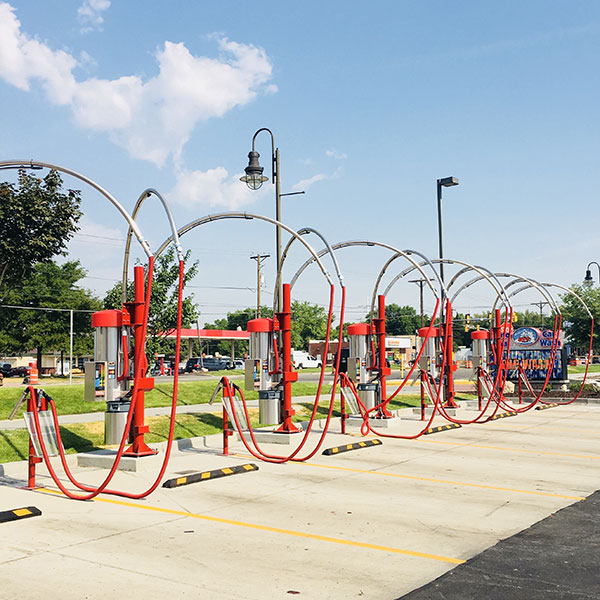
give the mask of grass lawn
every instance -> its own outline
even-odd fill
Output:
[[[99,413],[98,421],[64,425],[60,427],[61,434],[66,452],[70,454],[103,448],[104,428],[103,417]],[[183,439],[220,433],[222,429],[222,411],[218,409],[211,413],[177,415],[174,439]],[[45,389],[55,400],[59,414],[76,414],[92,412],[104,413],[105,402],[91,403],[83,401],[83,385],[65,386],[53,386],[45,385]],[[27,460],[28,448],[28,434],[26,430],[0,430],[0,463],[23,460]],[[217,381],[195,381],[181,383],[178,404],[183,405],[207,403],[216,387]],[[151,431],[144,437],[149,444],[166,441],[168,436],[169,416],[145,417]],[[172,385],[159,383],[154,390],[146,395],[146,407],[170,406]],[[22,388],[0,388],[0,418],[5,419],[21,393]],[[399,395],[390,402],[390,408],[394,409],[419,406],[420,395]],[[311,402],[293,403],[296,411],[293,421],[304,421],[309,419],[313,406]],[[295,396],[315,395],[317,387],[316,383],[297,382],[291,387]],[[324,386],[317,413],[317,418],[324,418],[328,412],[330,393],[330,386]],[[252,426],[258,427],[258,409],[249,409]],[[339,393],[337,393],[332,416],[340,417]],[[247,400],[256,399],[259,395],[255,392],[247,392]]]
[[[568,365],[568,373],[585,373],[585,365],[578,365],[574,366]],[[600,364],[590,364],[589,367],[588,373],[600,372]]]

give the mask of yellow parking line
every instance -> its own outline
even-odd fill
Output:
[[[380,551],[433,560],[453,564],[462,564],[466,561],[461,559],[403,549],[343,539],[262,525],[192,513],[180,510],[176,510],[124,501],[95,497],[94,501],[167,514],[192,518],[211,522],[292,536],[348,546]],[[58,491],[40,487],[37,491],[53,493]]]
[[[589,455],[585,455],[547,451],[527,449],[517,448],[501,447],[473,444],[452,442],[448,442],[437,440],[421,439],[411,440],[411,441],[446,445],[456,446],[460,446],[476,448],[497,450],[504,451],[528,453],[554,456],[578,458],[596,460],[600,460],[600,456]]]
[[[451,485],[493,490],[552,497],[575,500],[584,500],[585,497],[550,493],[546,492],[501,487],[489,485],[438,479],[384,472],[380,471],[373,471],[344,467],[311,463],[300,463],[307,466],[365,474],[399,478],[404,479]]]
[[[575,496],[530,490],[525,490],[514,488],[510,488],[480,484],[415,476],[380,471],[366,470],[348,467],[303,462],[297,463],[305,466],[357,473],[369,475],[373,475],[434,483],[459,486],[493,490],[540,496],[553,497],[572,500],[585,500],[586,496]],[[246,458],[246,455],[240,454],[235,454],[234,456]]]

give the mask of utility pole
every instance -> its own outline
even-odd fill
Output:
[[[419,285],[420,291],[420,313],[421,327],[424,327],[424,317],[423,294],[423,287],[426,281],[425,279],[418,279],[414,280],[410,280],[409,283],[415,283]]]
[[[543,327],[543,308],[544,306],[550,304],[547,302],[539,301],[541,302],[538,302],[530,303],[535,306],[538,306],[540,311],[540,327]]]
[[[261,254],[257,252],[255,255],[251,255],[250,259],[256,260],[257,266],[257,305],[256,318],[260,318],[261,314],[261,267],[263,261],[270,257],[270,254]]]

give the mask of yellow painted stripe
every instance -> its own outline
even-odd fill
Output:
[[[333,449],[332,447],[332,453],[336,453],[340,450],[339,449],[338,447],[334,447]]]
[[[343,471],[379,476],[390,477],[434,483],[468,487],[525,494],[552,497],[574,500],[584,500],[586,497],[559,494],[530,490],[526,490],[496,486],[431,478],[378,471],[364,470],[353,468],[329,465],[302,462],[304,463],[298,463],[306,466]]]
[[[254,469],[253,465],[249,464],[245,464],[244,466],[243,464],[243,468],[248,471],[253,470],[255,470]]]
[[[205,521],[269,532],[343,545],[392,553],[438,561],[453,564],[464,564],[465,560],[444,556],[385,546],[343,539],[297,531],[215,517],[178,510],[112,499],[95,497],[94,501],[151,511],[166,514],[188,517]],[[37,488],[42,492],[62,494],[60,491],[44,488]]]
[[[362,441],[358,443],[360,447],[366,447],[367,444],[364,442]]]
[[[353,448],[353,444],[347,444],[346,447],[347,450],[352,450]]]
[[[203,472],[201,475],[201,479],[207,479],[211,477],[211,472]]]
[[[187,477],[181,477],[176,479],[176,485],[182,485],[186,483],[187,481]]]
[[[524,494],[559,498],[573,500],[586,500],[585,496],[576,496],[531,490],[527,490],[482,484],[430,478],[378,471],[370,470],[365,470],[354,468],[305,462],[296,464],[312,467],[378,476],[389,477],[427,482],[432,483],[475,488]],[[245,455],[238,454],[235,456],[245,457]]]
[[[460,446],[476,448],[498,450],[502,451],[517,452],[554,456],[578,458],[596,460],[600,460],[600,456],[565,453],[517,448],[501,447],[473,444],[445,441],[424,439],[418,438],[419,439],[409,441],[438,444],[456,446]]]
[[[224,468],[221,470],[223,474],[227,474],[228,475],[233,473],[233,470],[230,468]]]
[[[25,508],[21,509],[17,509],[12,511],[14,515],[20,517],[32,514],[31,511]]]

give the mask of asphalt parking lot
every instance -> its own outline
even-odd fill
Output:
[[[233,443],[230,457],[219,454],[220,436],[196,440],[175,450],[164,479],[182,479],[198,472],[254,464],[259,470],[241,469],[242,473],[172,488],[160,488],[143,501],[104,495],[92,501],[80,502],[63,498],[41,468],[36,491],[25,490],[26,464],[14,463],[1,466],[1,511],[33,506],[41,509],[41,516],[0,523],[4,541],[0,549],[0,575],[3,581],[3,597],[24,599],[46,597],[70,599],[155,598],[160,597],[246,599],[284,598],[297,595],[306,598],[399,598],[449,572],[466,568],[466,561],[570,505],[581,502],[598,489],[600,407],[576,404],[446,431],[408,442],[370,435],[366,439],[381,439],[382,444],[327,456],[318,453],[307,463],[270,464],[250,457],[239,441]],[[139,460],[136,472],[119,472],[110,487],[139,492],[151,484],[160,466],[161,455]],[[96,485],[105,477],[106,469],[74,467],[79,479]],[[396,418],[383,433],[413,433],[420,423]],[[358,436],[329,433],[323,448],[338,447],[364,439]],[[289,446],[264,444],[271,453],[289,452]],[[312,448],[317,431],[306,445]],[[435,598],[472,597],[431,595]],[[537,597],[517,594],[508,598]]]

